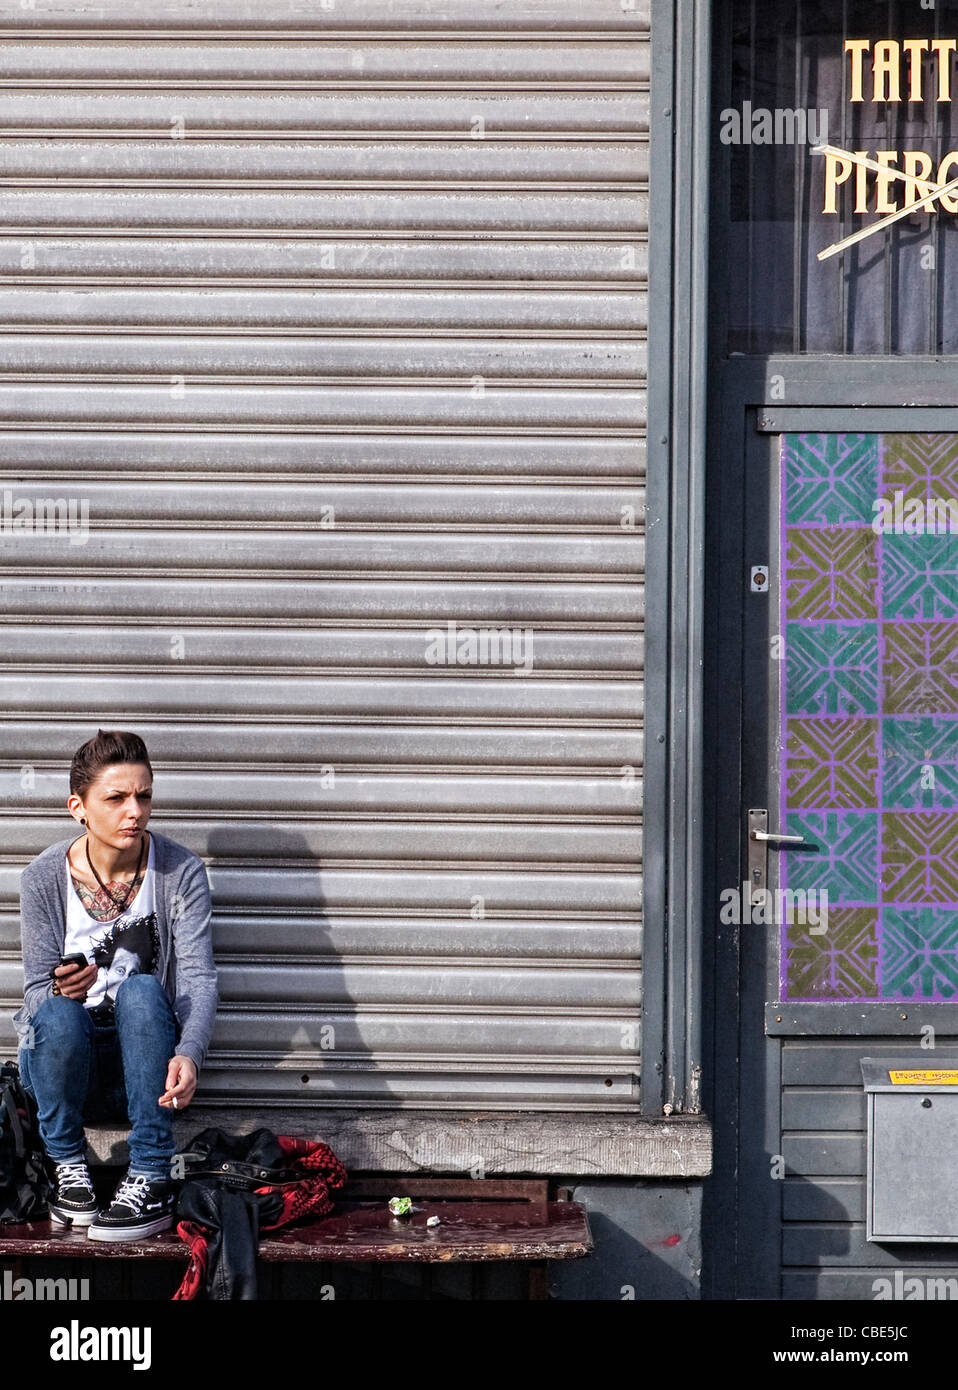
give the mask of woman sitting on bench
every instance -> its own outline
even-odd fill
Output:
[[[177,1199],[170,1169],[174,1153],[173,1112],[190,1104],[213,1029],[218,992],[211,945],[209,888],[205,867],[196,855],[168,838],[145,830],[150,817],[153,775],[145,745],[135,733],[101,731],[73,756],[67,809],[86,833],[48,848],[24,870],[21,880],[21,930],[26,1002],[15,1018],[21,1040],[19,1063],[24,1086],[37,1101],[41,1134],[56,1171],[56,1193],[50,1207],[53,1221],[87,1227],[91,1240],[133,1240],[170,1228]],[[99,1210],[86,1161],[84,1121],[125,1116],[130,1120],[129,1168],[108,1208]]]

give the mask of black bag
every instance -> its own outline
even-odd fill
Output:
[[[19,1070],[15,1063],[4,1063],[0,1068],[0,1224],[45,1220],[49,1216],[48,1203],[52,1189],[46,1170],[44,1151],[38,1128],[36,1106],[21,1084]]]

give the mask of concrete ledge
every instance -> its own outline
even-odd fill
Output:
[[[187,1150],[192,1136],[210,1125],[238,1135],[263,1127],[278,1133],[317,1138],[329,1144],[350,1171],[492,1175],[616,1176],[683,1179],[706,1177],[712,1169],[711,1124],[702,1116],[674,1117],[660,1120],[589,1112],[544,1113],[293,1110],[285,1111],[194,1107],[176,1122],[177,1148]],[[87,1132],[93,1162],[118,1165],[126,1163],[126,1129],[89,1126]]]

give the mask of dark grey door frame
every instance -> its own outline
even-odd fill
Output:
[[[689,845],[689,869],[701,872],[699,905],[702,956],[703,1102],[713,1130],[714,1172],[705,1187],[703,1297],[721,1298],[780,1298],[781,1183],[771,1179],[770,1166],[781,1140],[781,1038],[766,1034],[772,959],[768,936],[720,926],[719,891],[740,882],[745,841],[743,789],[757,780],[743,724],[743,696],[749,663],[744,622],[747,549],[746,457],[760,433],[793,430],[929,430],[958,428],[958,359],[779,355],[728,358],[722,277],[728,256],[726,229],[729,150],[721,144],[711,115],[728,105],[729,57],[723,4],[693,0],[695,35],[685,28],[682,41],[691,43],[712,18],[713,83],[703,82],[692,54],[674,56],[675,119],[687,122],[694,138],[676,147],[670,187],[695,200],[712,180],[713,197],[704,211],[698,202],[697,250],[709,228],[708,354],[701,361],[699,297],[692,297],[685,350],[674,328],[679,311],[673,307],[668,379],[673,400],[698,410],[702,396],[691,378],[698,372],[708,384],[707,436],[696,432],[686,452],[671,457],[672,530],[685,520],[701,549],[676,551],[703,568],[701,592],[693,575],[670,574],[670,601],[677,602],[689,648],[688,668],[703,664],[703,697],[688,717],[703,724],[701,749],[691,728],[685,732],[701,761],[701,801],[686,801],[690,819],[701,813]],[[661,587],[662,535],[657,552],[649,545],[650,626],[660,620]],[[660,353],[650,352],[650,495],[662,412],[652,421]],[[688,246],[689,226],[676,191],[672,225],[677,258],[698,264]],[[827,1004],[820,1016],[828,1031],[857,1031],[850,1010]],[[665,293],[675,297],[684,286],[675,278],[651,287],[650,337]],[[958,1033],[958,1008],[935,1004],[936,1029]],[[866,1022],[871,1034],[895,1031],[888,1008]],[[668,213],[656,199],[656,166],[653,162],[653,230]],[[673,864],[681,850],[678,842],[667,841]],[[682,605],[699,604],[702,612],[692,619]],[[688,89],[694,73],[701,85],[693,100]],[[653,152],[655,127],[663,112],[653,101]],[[656,54],[656,9],[653,3],[652,49]],[[647,800],[650,822],[655,808],[652,785]],[[898,1021],[913,1031],[914,1020]]]
[[[707,1035],[705,1098],[714,1129],[715,1175],[708,1183],[705,1220],[706,1272],[703,1292],[713,1298],[779,1298],[782,1184],[770,1175],[781,1141],[781,1036],[915,1036],[917,1008],[942,1036],[958,1034],[958,1004],[923,1003],[905,1010],[893,1002],[868,1005],[834,1003],[777,1006],[777,936],[717,924],[721,888],[740,884],[744,873],[746,799],[761,787],[765,740],[746,727],[763,698],[762,661],[767,666],[766,632],[748,632],[746,621],[748,571],[767,532],[768,512],[747,479],[749,457],[771,452],[773,435],[794,431],[958,431],[958,359],[845,359],[782,357],[728,359],[712,363],[706,569],[707,633],[705,655],[706,686],[721,693],[708,704],[705,738],[704,963],[712,987],[704,1001]]]
[[[707,329],[711,51],[711,0],[651,0],[649,361],[647,449],[646,729],[644,774],[642,1106],[645,1115],[701,1111],[702,1062],[701,891],[702,875],[703,581],[708,338]]]

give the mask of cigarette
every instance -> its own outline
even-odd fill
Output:
[[[173,1108],[178,1108],[178,1099],[176,1096],[172,1096],[172,1102]]]

